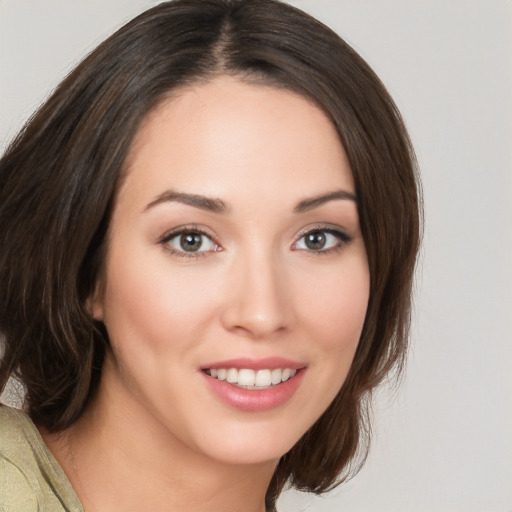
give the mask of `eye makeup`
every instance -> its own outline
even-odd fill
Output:
[[[206,256],[209,253],[222,251],[222,247],[203,229],[194,224],[187,226],[181,226],[166,233],[159,239],[158,243],[168,252],[172,255],[182,258],[197,258]]]

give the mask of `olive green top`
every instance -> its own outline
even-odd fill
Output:
[[[47,447],[34,424],[24,412],[0,404],[0,512],[85,512],[71,485],[62,469]]]

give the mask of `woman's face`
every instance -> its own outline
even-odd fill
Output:
[[[363,326],[369,294],[369,274],[365,247],[360,231],[353,180],[345,152],[330,121],[322,111],[302,97],[287,91],[247,84],[227,77],[181,90],[150,115],[136,137],[129,156],[126,177],[121,186],[113,214],[104,274],[92,303],[94,317],[104,321],[112,344],[101,384],[132,420],[198,454],[228,463],[256,463],[275,460],[290,449],[330,404],[347,376]]]

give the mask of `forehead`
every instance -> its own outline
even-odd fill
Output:
[[[343,147],[332,123],[326,114],[309,100],[293,92],[268,86],[248,84],[230,77],[222,77],[209,82],[180,89],[158,106],[143,122],[133,142],[127,162],[126,174],[123,187],[144,188],[149,195],[161,193],[163,188],[171,188],[225,198],[250,190],[251,197],[266,197],[270,189],[279,188],[284,201],[288,195],[293,200],[307,188],[308,196],[338,187],[354,193],[352,173]]]

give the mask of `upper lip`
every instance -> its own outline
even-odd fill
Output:
[[[303,363],[280,357],[268,357],[259,359],[247,358],[239,358],[220,361],[217,361],[207,364],[201,366],[201,370],[212,369],[218,369],[222,368],[227,369],[231,368],[242,369],[250,369],[255,370],[285,368],[294,369],[296,370],[304,368],[306,365]]]

